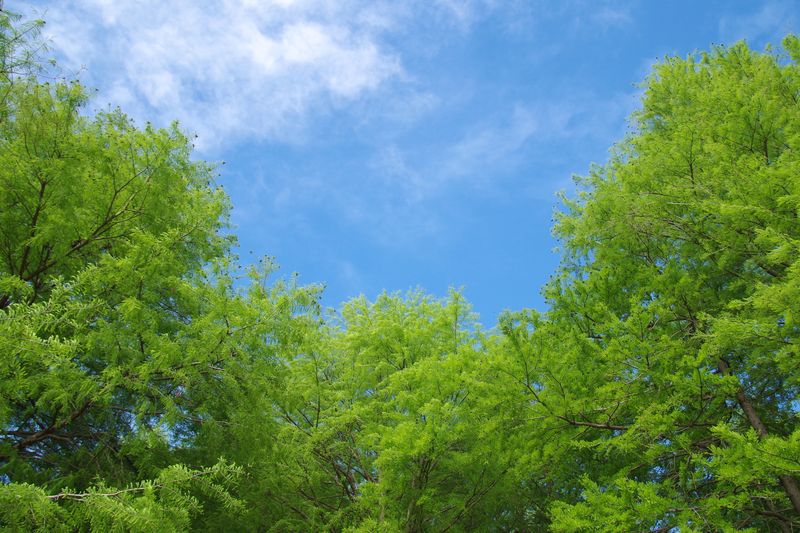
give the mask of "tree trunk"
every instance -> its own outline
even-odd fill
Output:
[[[767,429],[749,398],[745,394],[741,384],[736,394],[736,400],[743,411],[749,423],[756,432],[760,439],[768,435]],[[792,476],[786,475],[779,475],[778,478],[792,505],[796,513],[800,515],[800,487],[797,482]],[[726,376],[731,375],[729,364],[722,358],[719,359],[718,367],[721,373]]]

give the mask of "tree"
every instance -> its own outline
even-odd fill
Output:
[[[561,269],[545,290],[551,308],[544,316],[530,313],[507,316],[503,321],[516,382],[523,384],[539,432],[548,431],[548,443],[569,453],[554,451],[542,461],[557,460],[561,470],[577,475],[579,493],[567,484],[551,498],[550,516],[554,530],[626,530],[791,529],[800,523],[800,430],[797,426],[800,396],[800,370],[797,361],[800,332],[795,311],[800,295],[800,177],[800,107],[800,40],[791,36],[784,41],[786,55],[753,52],[742,43],[682,59],[670,58],[656,67],[646,83],[642,109],[633,116],[634,133],[617,146],[610,162],[579,181],[583,191],[559,214],[555,232],[566,248]]]
[[[0,126],[0,425],[1,525],[19,529],[48,529],[58,522],[73,527],[184,530],[204,511],[232,514],[242,502],[232,494],[243,471],[221,458],[238,450],[219,446],[219,432],[236,434],[242,413],[261,403],[278,379],[277,346],[288,346],[296,325],[306,320],[302,311],[316,306],[316,289],[264,283],[269,267],[251,270],[251,281],[237,287],[235,259],[229,250],[234,239],[223,232],[229,206],[224,192],[213,184],[214,166],[191,160],[191,144],[175,125],[168,129],[139,128],[118,109],[85,116],[86,90],[77,82],[42,83],[32,76],[4,72],[0,87],[5,95]],[[27,46],[5,12],[1,14],[3,65],[19,65],[12,53]]]

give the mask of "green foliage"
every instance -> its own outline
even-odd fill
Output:
[[[498,435],[488,438],[482,422],[492,415],[481,397],[484,337],[462,297],[454,291],[446,301],[436,301],[417,292],[404,298],[382,294],[374,303],[361,298],[346,303],[336,326],[293,362],[286,395],[277,405],[286,423],[279,437],[281,470],[288,473],[281,486],[269,491],[278,502],[293,502],[293,514],[275,529],[308,527],[354,530],[411,530],[479,528],[492,518],[486,495],[504,479],[509,467]]]
[[[213,466],[200,470],[191,470],[181,465],[173,465],[163,469],[155,479],[137,483],[121,489],[116,489],[100,484],[83,493],[77,493],[67,490],[50,496],[32,485],[17,483],[0,487],[0,501],[3,505],[0,517],[0,525],[11,530],[38,531],[85,529],[103,531],[185,531],[189,526],[191,513],[197,513],[202,507],[194,492],[217,500],[232,512],[241,510],[241,503],[230,495],[225,487],[231,484],[241,470],[221,462]]]

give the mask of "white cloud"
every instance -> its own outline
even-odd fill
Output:
[[[378,4],[360,5],[350,2],[220,0],[204,2],[188,0],[154,1],[75,0],[70,9],[56,9],[55,3],[36,4],[48,22],[46,31],[67,72],[82,71],[81,78],[100,90],[99,100],[119,104],[136,117],[163,123],[177,117],[187,129],[200,133],[200,144],[215,146],[226,140],[248,137],[284,141],[301,138],[311,112],[341,106],[359,98],[403,74],[400,58],[382,43],[382,32],[391,24]]]

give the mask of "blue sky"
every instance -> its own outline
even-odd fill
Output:
[[[361,293],[372,299],[383,290],[404,291],[418,286],[437,296],[461,286],[486,325],[493,325],[502,309],[545,308],[539,291],[559,262],[550,230],[557,190],[571,191],[571,176],[607,159],[609,147],[627,133],[626,117],[639,105],[639,85],[657,60],[743,39],[759,50],[798,28],[800,5],[790,1],[743,2],[693,1],[475,1],[163,0],[94,0],[9,2],[6,8],[47,20],[45,34],[65,73],[76,75],[98,91],[94,106],[119,105],[136,119],[164,126],[175,119],[197,135],[197,158],[224,162],[219,180],[233,200],[232,216],[243,262],[274,255],[284,273],[299,272],[301,282],[326,284],[323,304],[333,306]]]

